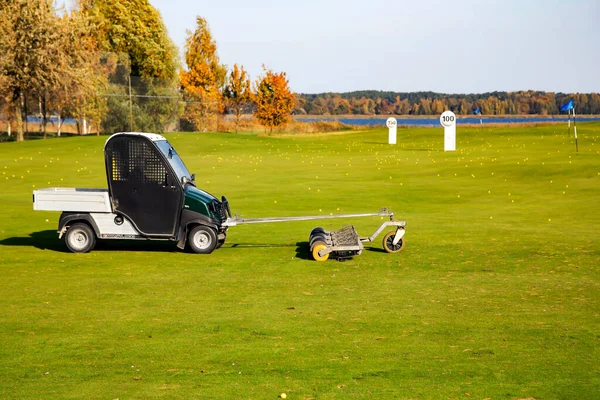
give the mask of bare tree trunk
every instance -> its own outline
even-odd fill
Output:
[[[61,136],[62,120],[61,116],[62,112],[61,108],[59,106],[58,111],[58,119],[57,132],[57,136],[59,137]]]
[[[41,137],[44,132],[43,131],[43,122],[42,103],[41,96],[38,96],[38,102],[39,112],[38,116],[39,120],[39,133]],[[46,139],[45,133],[43,136],[44,139]]]
[[[44,138],[46,138],[47,134],[47,125],[48,121],[47,114],[47,102],[46,95],[45,92],[42,98],[42,102],[43,122],[43,130]]]
[[[28,131],[28,124],[27,117],[28,113],[27,100],[27,94],[25,93],[22,97],[23,101],[23,105],[24,117],[25,129],[25,133],[29,132]]]
[[[14,101],[15,109],[15,113],[17,125],[17,142],[21,142],[24,141],[23,122],[22,118],[21,97],[19,94]]]

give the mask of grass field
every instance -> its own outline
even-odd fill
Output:
[[[69,254],[55,232],[59,213],[32,211],[32,189],[47,187],[106,187],[102,151],[106,137],[79,137],[0,144],[1,219],[0,226],[0,399],[171,399],[277,399],[282,392],[290,399],[594,399],[600,395],[600,123],[579,124],[579,155],[564,126],[458,130],[457,152],[443,152],[442,129],[399,129],[397,146],[387,146],[387,130],[372,130],[330,135],[293,135],[277,137],[225,134],[167,134],[203,188],[218,196],[226,194],[234,212],[250,217],[372,212],[388,207],[407,223],[405,251],[394,256],[383,252],[379,239],[360,256],[346,262],[310,260],[307,248],[308,233],[318,224],[335,230],[350,221],[340,220],[231,227],[226,245],[209,256],[179,252],[171,242],[103,242],[90,254]],[[381,222],[378,217],[352,220],[360,234],[370,235]]]

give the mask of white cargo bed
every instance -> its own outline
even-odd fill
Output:
[[[111,206],[107,189],[56,188],[55,188],[47,188],[33,191],[33,206],[34,210],[56,211],[75,212],[104,212],[108,213],[112,212]]]

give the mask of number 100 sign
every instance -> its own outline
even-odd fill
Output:
[[[440,118],[440,122],[444,129],[444,151],[456,151],[456,118],[455,114],[451,111],[446,111],[441,114]]]

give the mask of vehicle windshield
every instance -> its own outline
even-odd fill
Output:
[[[180,183],[182,182],[182,178],[185,177],[191,181],[191,175],[184,163],[177,153],[173,147],[168,141],[164,140],[160,140],[155,142],[157,146],[165,156],[175,172],[177,176]]]

